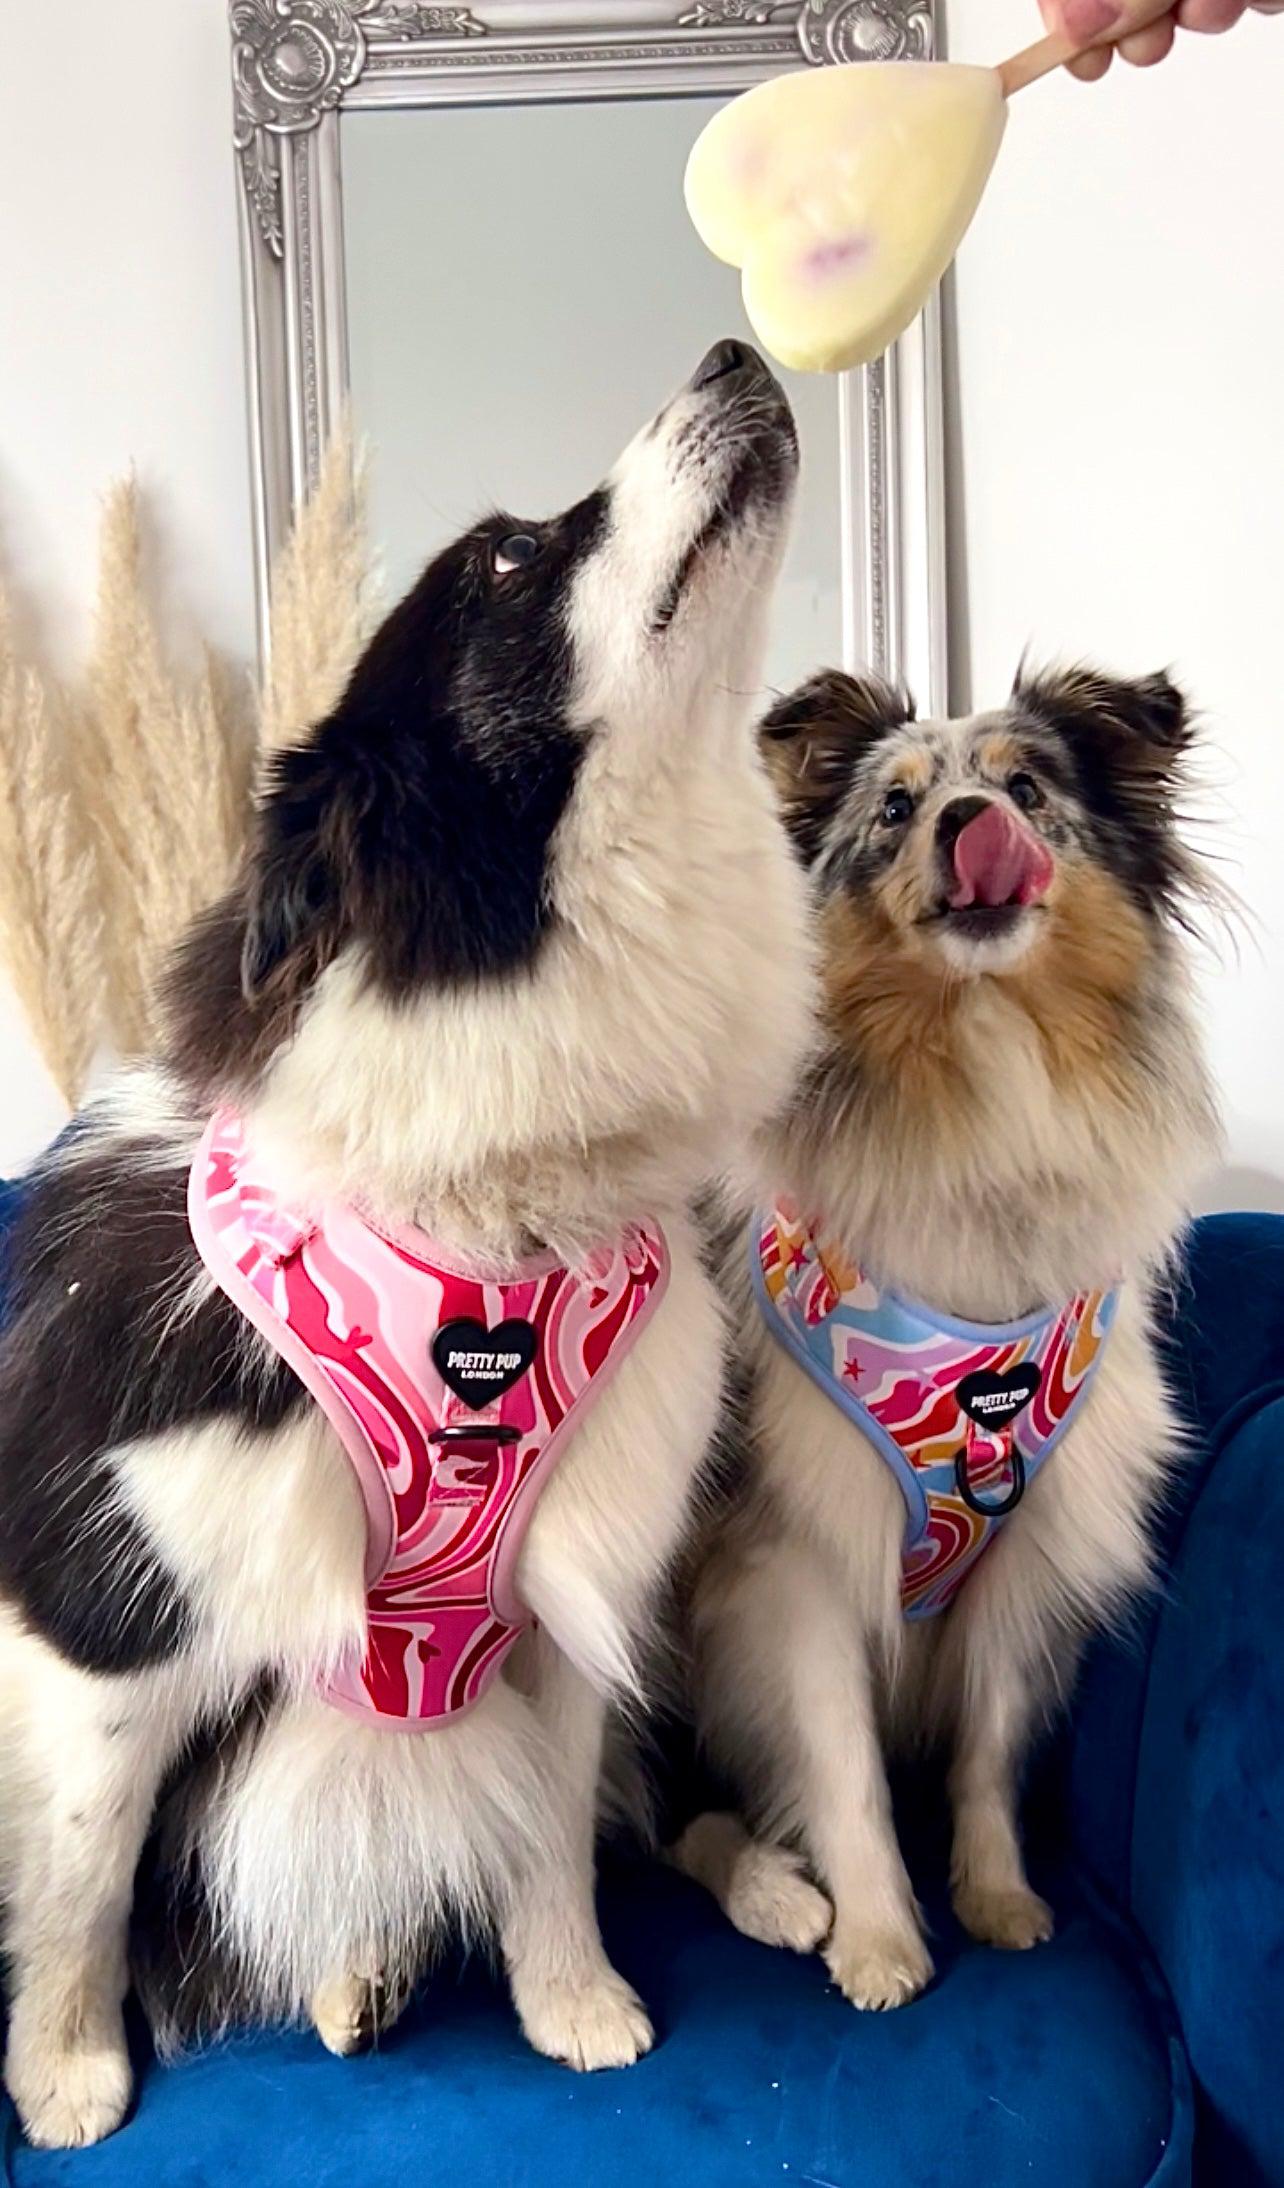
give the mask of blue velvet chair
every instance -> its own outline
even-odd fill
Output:
[[[375,2055],[341,2064],[307,2034],[248,2038],[161,2070],[138,2037],[140,2096],[119,2134],[87,2153],[34,2152],[7,2116],[4,2177],[21,2188],[73,2182],[88,2188],[344,2188],[397,2178],[471,2188],[642,2188],[656,2182],[751,2188],[1172,2188],[1194,2181],[1232,2188],[1284,2184],[1284,2116],[1270,2078],[1284,2007],[1284,1650],[1272,1624],[1284,1544],[1284,1218],[1214,1218],[1197,1226],[1173,1320],[1173,1363],[1196,1443],[1165,1525],[1165,1588],[1125,1637],[1095,1650],[1068,1726],[1040,1767],[1030,1800],[1034,1875],[1059,1912],[1056,1941],[1029,1955],[1001,1955],[965,1941],[947,1911],[941,1793],[931,1780],[905,1789],[904,1807],[933,1928],[938,1977],[921,2000],[888,2017],[859,2016],[828,1985],[820,1962],[768,1951],[739,1938],[700,1891],[650,1863],[607,1861],[601,1896],[609,1946],[652,2008],[658,2047],[631,2072],[580,2078],[535,2056],[523,2043],[502,1985],[479,1961],[446,1964]]]

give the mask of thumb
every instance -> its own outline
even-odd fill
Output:
[[[1178,10],[1179,0],[1040,0],[1041,13],[1048,29],[1080,44],[1107,39],[1116,44],[1142,32]],[[1231,0],[1232,11],[1239,14],[1248,4],[1263,5],[1269,13],[1284,5],[1284,0]]]
[[[1045,28],[1053,35],[1066,38],[1073,44],[1082,44],[1108,33],[1124,17],[1125,9],[1113,0],[1038,0]],[[1112,52],[1110,45],[1102,45],[1068,64],[1070,73],[1086,82],[1098,81],[1110,67]]]

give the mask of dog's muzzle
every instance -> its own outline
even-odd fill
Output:
[[[951,911],[1014,909],[1035,905],[1045,897],[1053,879],[1054,861],[1043,842],[1005,805],[978,798],[955,800],[941,815],[937,829],[938,843],[952,870],[946,899]]]

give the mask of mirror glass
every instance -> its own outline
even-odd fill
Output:
[[[686,219],[681,186],[688,149],[719,101],[689,98],[349,112],[340,118],[353,416],[372,451],[372,523],[391,597],[406,587],[432,552],[491,505],[533,518],[565,506],[599,480],[626,441],[719,336],[747,332],[736,273],[708,257]],[[785,374],[798,419],[804,458],[799,516],[777,611],[768,682],[779,690],[842,655],[838,400],[835,380]]]

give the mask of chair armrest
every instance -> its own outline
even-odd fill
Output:
[[[1172,1303],[1168,1352],[1169,1371],[1183,1414],[1211,1452],[1223,1446],[1239,1420],[1255,1413],[1274,1395],[1284,1394],[1284,1216],[1257,1213],[1208,1217],[1193,1225]],[[1179,1524],[1183,1507],[1180,1502],[1174,1517]]]
[[[1284,1397],[1243,1423],[1222,1449],[1189,1516],[1151,1647],[1135,1779],[1130,1854],[1130,1908],[1161,1964],[1179,2012],[1203,2108],[1203,2152],[1213,2177],[1240,2184],[1284,2182],[1284,2123],[1273,2088],[1284,1981],[1284,1654],[1279,1627],[1284,1516]]]
[[[1071,1737],[1069,1794],[1078,1857],[1140,1928],[1161,1966],[1180,2016],[1200,2100],[1198,2178],[1234,2181],[1237,2188],[1284,2183],[1284,2119],[1272,2096],[1284,1958],[1284,1645],[1276,1625],[1284,1559],[1284,1220],[1268,1217],[1216,1218],[1196,1228],[1173,1331],[1170,1371],[1198,1441],[1163,1526],[1164,1584],[1131,1633],[1097,1648],[1088,1664]]]
[[[0,1178],[0,1329],[4,1323],[6,1299],[6,1277],[8,1236],[16,1219],[22,1190],[15,1184]]]

